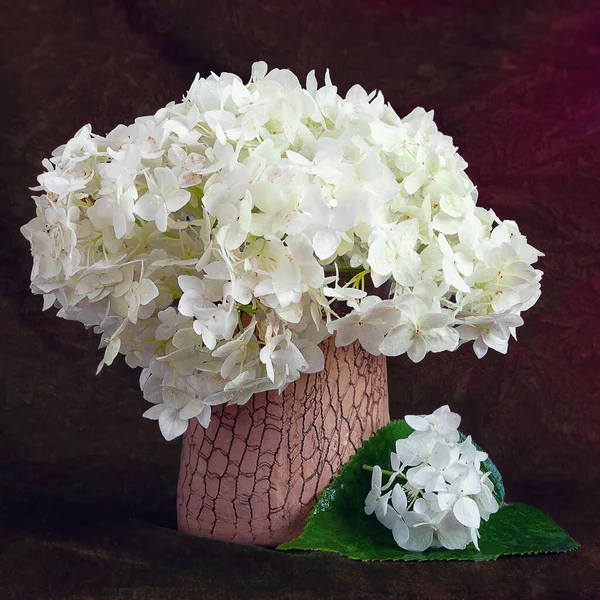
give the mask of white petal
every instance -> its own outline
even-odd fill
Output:
[[[402,547],[408,541],[409,537],[409,530],[408,526],[402,518],[397,518],[392,528],[392,532],[394,539],[398,545]]]
[[[419,321],[420,329],[429,329],[440,328],[445,326],[449,324],[450,319],[446,314],[440,313],[429,313],[421,317]]]
[[[453,550],[454,549],[464,549],[471,540],[470,530],[459,523],[450,512],[444,519],[440,525],[437,532],[439,543],[445,548]]]
[[[199,398],[195,398],[187,403],[179,412],[179,417],[184,420],[188,420],[198,415],[205,409],[205,405],[203,399]]]
[[[445,257],[443,261],[443,270],[444,278],[447,284],[452,286],[458,290],[466,293],[470,293],[470,288],[462,278],[459,273],[451,258]]]
[[[396,281],[402,285],[407,286],[413,286],[420,280],[422,271],[422,264],[421,257],[414,251],[409,251],[400,256],[393,269],[393,276]]]
[[[419,338],[415,338],[414,342],[407,352],[408,357],[414,362],[417,363],[421,361],[425,356],[427,352],[427,348],[426,344],[423,339]]]
[[[502,312],[510,309],[520,303],[520,295],[514,290],[506,288],[505,289],[497,290],[492,299],[492,307],[495,312]]]
[[[508,314],[502,318],[502,323],[508,327],[516,327],[523,326],[524,322],[521,316],[517,314]]]
[[[194,276],[185,275],[181,275],[177,277],[179,286],[184,293],[193,291],[199,294],[203,294],[205,289],[205,285],[203,281],[199,278]]]
[[[313,238],[313,245],[315,253],[319,259],[323,260],[332,256],[338,248],[340,243],[340,237],[338,233],[326,230],[321,230],[316,233]]]
[[[255,82],[265,77],[267,73],[268,67],[266,62],[262,61],[257,61],[252,64],[251,72],[252,80]]]
[[[499,510],[499,506],[490,489],[484,484],[480,493],[476,496],[475,500],[478,505],[480,512],[482,518],[487,521],[490,515],[495,513]]]
[[[134,207],[134,212],[143,219],[147,221],[154,221],[160,207],[164,204],[163,201],[152,194],[146,193],[137,201]]]
[[[198,416],[197,414],[197,418],[201,426],[206,429],[209,426],[211,418],[211,407],[207,404]]]
[[[478,542],[479,535],[479,531],[475,528],[471,528],[470,530],[471,540],[477,550],[480,551],[480,548]]]
[[[379,349],[384,356],[397,356],[406,352],[411,348],[414,340],[415,331],[411,325],[402,325],[394,329],[385,337]]]
[[[377,517],[378,521],[388,529],[392,530],[395,524],[398,519],[398,515],[393,508],[388,507],[388,509],[385,514],[378,514]]]
[[[437,474],[429,480],[425,487],[425,491],[429,493],[434,492],[442,492],[447,491],[448,487],[444,478],[441,474]]]
[[[508,339],[501,339],[497,337],[490,334],[487,335],[483,334],[482,338],[486,345],[488,347],[502,354],[506,354],[508,350]]]
[[[234,79],[232,84],[231,91],[231,98],[238,107],[246,104],[253,98],[250,92],[239,79]],[[254,64],[253,66],[253,72],[254,70]]]
[[[110,366],[118,354],[121,344],[121,339],[117,337],[115,338],[111,339],[107,346],[105,351],[104,362],[106,365]]]
[[[459,426],[461,421],[461,417],[456,413],[449,412],[443,415],[440,415],[437,421],[437,430],[441,435],[446,436],[450,433],[456,430]]]
[[[169,441],[183,434],[188,428],[188,421],[179,419],[177,410],[173,408],[168,408],[159,416],[159,424],[161,432],[166,440]]]
[[[426,173],[424,169],[418,169],[403,180],[403,184],[407,193],[410,194],[414,194],[423,184],[426,180]]]
[[[411,469],[407,470],[407,478],[409,483],[416,488],[423,489],[430,480],[430,479],[436,475],[436,470],[431,467],[427,466],[425,467],[418,467]]]
[[[396,484],[393,489],[392,494],[392,504],[395,510],[401,515],[406,511],[407,505],[407,500],[406,495],[404,490],[400,484]]]
[[[140,304],[145,305],[150,302],[159,295],[159,291],[157,287],[153,281],[147,278],[143,278],[138,285],[137,290],[137,294],[140,300]]]
[[[331,220],[331,225],[337,232],[344,232],[351,228],[356,222],[356,210],[354,206],[347,204],[340,204],[330,210]]]
[[[300,154],[289,149],[286,153],[287,158],[288,158],[293,162],[298,165],[306,167],[312,166],[312,164],[307,158]]]
[[[453,234],[457,233],[462,222],[461,218],[456,218],[442,212],[440,212],[433,217],[432,221],[432,225],[435,230],[440,231],[446,234]]]
[[[480,333],[477,328],[471,325],[462,324],[457,327],[457,330],[461,340],[468,341],[476,340],[480,337]]]
[[[167,230],[168,216],[166,205],[163,203],[161,203],[160,207],[157,208],[157,212],[155,216],[155,222],[156,226],[159,231],[164,232]]]
[[[477,471],[472,467],[467,474],[468,475],[462,477],[461,486],[461,492],[469,496],[478,494],[481,490],[481,483],[479,475]]]
[[[227,265],[224,261],[214,261],[204,267],[205,275],[207,279],[211,279],[222,280],[226,281],[230,280],[231,276],[229,269]]]
[[[373,468],[371,480],[371,487],[380,491],[382,482],[382,471],[380,466],[376,465]]]
[[[116,210],[113,216],[113,224],[116,238],[120,239],[126,234],[127,228],[127,222],[124,213],[120,210]]]
[[[452,493],[446,492],[438,492],[437,497],[438,503],[440,510],[444,511],[450,508],[457,499],[457,495]]]
[[[473,262],[469,259],[462,253],[456,253],[454,256],[455,263],[458,270],[462,275],[467,277],[471,275],[473,271]]]
[[[428,463],[437,470],[444,469],[449,466],[451,459],[451,455],[450,450],[446,444],[439,442],[437,442],[433,448]]]
[[[380,495],[378,491],[372,489],[368,494],[365,500],[365,505],[364,509],[366,514],[369,515],[373,514],[377,505],[378,500]]]
[[[358,327],[354,327],[349,324],[338,328],[335,335],[335,339],[336,347],[343,347],[348,345],[352,343],[357,339],[360,332]]]
[[[448,350],[454,350],[457,346],[459,339],[459,333],[450,327],[441,327],[422,331],[421,338],[424,342],[428,351],[435,352],[440,352]]]
[[[480,336],[474,343],[473,348],[476,355],[479,359],[483,358],[487,353],[488,347]]]
[[[421,515],[426,515],[427,511],[428,508],[427,503],[423,498],[418,498],[415,502],[413,507],[414,513]]]
[[[154,420],[158,420],[166,408],[164,404],[161,403],[151,407],[144,412],[142,416],[146,418]]]
[[[165,203],[167,208],[170,212],[175,212],[179,210],[188,203],[191,196],[190,192],[186,190],[180,189],[179,190],[165,199]]]
[[[375,327],[363,326],[362,331],[358,330],[360,334],[358,338],[361,346],[371,354],[376,356],[380,354],[379,348],[383,340],[383,333]]]
[[[423,416],[411,415],[406,415],[404,419],[408,425],[412,428],[417,431],[429,431],[429,424],[427,420]]]
[[[171,194],[179,188],[177,177],[171,169],[164,167],[157,167],[153,173],[159,188],[165,197]]]
[[[480,514],[476,503],[473,499],[466,497],[461,497],[454,505],[453,512],[458,522],[467,527],[473,527],[478,528],[480,524]]]
[[[279,265],[273,273],[272,277],[275,295],[282,296],[287,292],[295,290],[300,286],[302,274],[298,265],[285,261]]]
[[[386,277],[391,273],[395,265],[393,254],[391,249],[387,243],[385,238],[383,235],[376,239],[370,246],[368,256],[368,262],[374,274]]]
[[[433,529],[428,525],[409,527],[409,537],[407,541],[401,545],[402,548],[409,551],[421,552],[429,548],[433,541]]]

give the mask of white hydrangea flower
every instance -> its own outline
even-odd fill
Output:
[[[328,330],[336,335],[335,342],[337,346],[346,346],[358,340],[364,348],[374,355],[379,355],[385,333],[394,322],[400,319],[400,311],[389,301],[382,301],[373,295],[363,299],[356,309],[344,317],[331,321],[328,325]],[[338,297],[351,301],[351,299],[338,292]]]
[[[303,373],[319,372],[325,365],[319,342],[333,334],[339,347],[356,341],[372,354],[403,355],[418,363],[429,352],[451,351],[470,341],[478,358],[491,348],[503,354],[522,321],[521,315],[539,298],[541,272],[532,266],[542,254],[530,245],[514,221],[500,221],[493,212],[477,206],[478,194],[451,139],[438,131],[432,114],[419,107],[401,119],[380,94],[355,85],[341,98],[327,70],[322,87],[312,71],[303,87],[292,72],[254,63],[248,83],[230,73],[195,78],[185,97],[100,137],[87,124],[42,162],[44,172],[38,176],[35,218],[21,228],[33,251],[32,292],[44,295],[44,309],[57,305],[61,317],[80,321],[102,335],[103,367],[123,353],[128,365],[161,370],[160,384],[153,373],[147,383],[166,408],[151,412],[168,438],[181,433],[194,415],[207,425],[211,405],[246,402],[256,391],[282,390]],[[402,465],[419,466],[409,455],[412,448],[400,446],[397,455]],[[377,288],[387,281],[385,298],[364,290],[372,283]],[[477,497],[482,506],[491,504],[483,486]],[[450,521],[435,521],[436,532]],[[355,270],[349,282],[343,271]]]
[[[482,519],[487,521],[500,508],[493,494],[494,487],[487,472],[482,471],[481,462],[487,459],[487,454],[477,449],[469,436],[460,443],[457,429],[460,422],[460,416],[450,411],[449,406],[442,406],[430,415],[406,415],[405,420],[414,430],[407,438],[396,441],[395,452],[390,453],[391,472],[382,470],[379,465],[364,465],[365,469],[372,470],[371,489],[365,500],[365,513],[369,515],[374,513],[382,524],[392,531],[393,538],[400,547],[409,551],[420,552],[432,547],[442,547],[453,550],[466,548],[472,542],[478,551],[479,529]],[[383,484],[383,474],[389,476],[387,483]],[[393,484],[393,491],[385,493]]]
[[[134,207],[134,213],[147,221],[155,221],[157,229],[163,233],[167,230],[167,218],[170,213],[177,211],[187,204],[190,197],[190,192],[180,188],[177,178],[171,169],[163,167],[157,167],[151,175],[147,173],[146,177],[149,191],[137,200]]]
[[[420,256],[416,251],[419,234],[419,228],[418,221],[411,219],[399,222],[387,230],[375,230],[369,247],[368,262],[373,272],[384,278],[393,275],[395,281],[404,286],[411,286],[416,284],[420,279],[422,269]]]
[[[425,303],[416,296],[407,296],[401,308],[402,320],[400,325],[388,332],[380,347],[380,351],[387,356],[395,356],[405,353],[415,362],[420,362],[425,356],[427,352],[438,352],[455,349],[459,341],[459,336],[456,330],[449,327],[452,322],[451,316],[445,313],[430,311]]]

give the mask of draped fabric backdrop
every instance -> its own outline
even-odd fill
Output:
[[[0,585],[2,598],[331,598],[410,597],[547,598],[594,598],[598,594],[599,538],[598,504],[600,419],[599,388],[600,214],[600,5],[594,0],[420,2],[337,0],[270,1],[118,0],[1,0],[0,39],[1,94],[0,193],[2,197],[0,252],[1,387],[0,448]],[[231,71],[247,79],[252,61],[261,60],[304,76],[314,67],[321,79],[327,66],[342,94],[354,83],[382,91],[401,116],[416,106],[434,109],[440,130],[453,137],[480,192],[480,204],[494,209],[502,219],[515,219],[532,244],[547,254],[537,265],[545,271],[540,302],[530,311],[505,357],[492,352],[478,361],[470,348],[428,357],[417,366],[404,357],[389,361],[392,418],[426,412],[446,403],[463,416],[462,428],[487,450],[505,477],[508,501],[524,501],[542,508],[584,545],[581,551],[567,555],[513,558],[490,563],[357,563],[332,554],[285,554],[185,536],[174,531],[176,486],[181,440],[165,443],[155,423],[140,418],[146,407],[138,387],[138,374],[119,361],[96,377],[98,339],[80,325],[41,312],[41,299],[28,292],[31,257],[18,228],[35,214],[28,187],[35,185],[42,159],[88,121],[99,134],[181,98],[196,73]]]

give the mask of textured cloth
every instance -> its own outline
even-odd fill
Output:
[[[600,596],[600,563],[598,503],[599,472],[600,244],[598,155],[600,151],[600,9],[596,0],[417,2],[337,0],[268,1],[118,0],[0,0],[0,116],[0,191],[4,205],[0,225],[1,414],[0,459],[0,598],[24,600],[31,598],[374,598],[594,598]],[[580,551],[564,555],[501,559],[493,563],[360,563],[327,553],[287,554],[186,536],[175,532],[175,497],[181,440],[165,443],[155,423],[140,418],[145,408],[135,373],[119,360],[95,378],[98,339],[78,323],[63,321],[41,311],[41,299],[28,293],[31,256],[18,228],[35,214],[28,187],[35,184],[41,160],[88,121],[99,134],[181,97],[197,73],[232,71],[246,79],[254,60],[292,69],[301,79],[314,67],[320,79],[328,66],[342,94],[354,83],[380,90],[401,116],[419,105],[436,111],[436,121],[469,163],[468,173],[479,189],[481,206],[493,208],[502,219],[515,219],[532,244],[547,254],[536,266],[545,271],[540,302],[524,315],[526,321],[505,357],[492,352],[479,362],[469,346],[413,364],[405,357],[389,360],[391,417],[428,412],[446,403],[463,416],[462,429],[487,450],[505,477],[507,500],[528,502],[546,511],[584,546]]]

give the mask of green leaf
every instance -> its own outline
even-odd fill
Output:
[[[547,516],[535,508],[521,504],[503,505],[498,512],[480,526],[480,552],[471,545],[465,550],[430,549],[424,552],[408,552],[395,545],[391,532],[381,525],[373,515],[367,516],[364,512],[364,500],[370,488],[370,473],[362,469],[363,464],[378,464],[384,469],[390,469],[389,454],[394,448],[396,439],[407,437],[413,430],[403,421],[395,421],[378,431],[376,435],[367,440],[322,493],[310,515],[303,533],[296,539],[278,546],[279,550],[328,550],[359,560],[401,560],[405,561],[456,560],[488,561],[503,555],[554,552],[564,552],[578,548],[579,544],[572,539]],[[504,491],[501,478],[495,466],[488,458],[485,465],[497,489],[499,502],[503,499]]]

